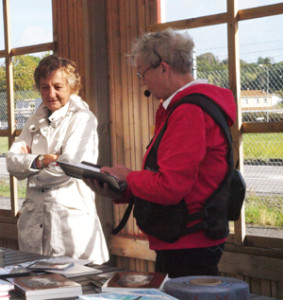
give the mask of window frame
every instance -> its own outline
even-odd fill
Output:
[[[8,129],[0,129],[0,137],[8,137],[8,142],[9,148],[18,136],[20,135],[21,131],[20,129],[16,129],[15,122],[15,115],[14,102],[15,104],[13,85],[13,69],[12,60],[14,56],[24,55],[29,54],[47,51],[55,51],[56,47],[55,38],[53,33],[53,42],[37,44],[27,46],[12,48],[11,45],[11,37],[10,14],[10,0],[2,0],[3,10],[4,43],[4,49],[0,51],[0,58],[5,58],[5,66],[7,90],[7,103],[8,125]],[[11,195],[10,199],[11,203],[11,209],[9,210],[0,209],[0,222],[5,222],[9,221],[16,222],[17,218],[18,210],[17,181],[15,177],[10,176],[10,189]],[[53,26],[53,20],[51,20],[52,24]]]

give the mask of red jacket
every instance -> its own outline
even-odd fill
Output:
[[[228,169],[227,156],[228,145],[220,128],[207,113],[197,106],[192,104],[182,104],[174,110],[169,119],[167,128],[159,145],[158,152],[159,173],[155,173],[148,170],[132,171],[127,177],[128,188],[122,202],[128,201],[128,196],[132,194],[140,198],[160,204],[172,205],[177,203],[184,198],[190,213],[198,211],[208,197],[218,186],[224,178]],[[156,124],[154,137],[157,136],[174,104],[186,95],[194,93],[201,93],[209,97],[217,103],[224,110],[229,126],[234,123],[236,116],[236,105],[231,91],[208,84],[196,84],[184,89],[175,95],[166,110],[160,105],[156,113]],[[150,248],[155,250],[168,249],[178,249],[207,247],[219,244],[227,239],[213,240],[208,237],[201,231],[184,236],[174,243],[166,243],[148,235]],[[144,157],[144,163],[150,148],[150,146]]]

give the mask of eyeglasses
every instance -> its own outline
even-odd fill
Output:
[[[159,67],[162,61],[162,59],[160,55],[159,55],[155,49],[154,50],[153,49],[154,53],[158,58],[159,59],[157,63],[149,67],[142,72],[137,72],[136,74],[139,78],[139,79],[143,80],[146,72],[151,69],[155,69],[155,68]]]

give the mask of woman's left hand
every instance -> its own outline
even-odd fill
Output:
[[[97,194],[102,196],[111,198],[115,200],[116,199],[120,199],[121,197],[122,192],[117,190],[118,191],[110,189],[108,184],[106,183],[102,184],[96,180],[94,179],[88,178],[84,178],[83,181]]]

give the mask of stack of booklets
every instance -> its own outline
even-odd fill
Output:
[[[3,280],[0,279],[0,299],[3,300],[10,299],[9,291],[10,291],[14,289],[14,285],[11,283],[7,281]]]
[[[163,286],[168,277],[167,274],[160,273],[154,272],[116,272],[102,285],[101,290],[102,292],[98,294],[81,295],[78,300],[120,299],[132,300],[136,299],[143,300],[157,299],[170,300],[175,300],[177,299],[163,292],[162,289]]]
[[[90,275],[101,273],[101,271],[95,268],[83,265],[84,263],[88,263],[83,260],[74,260],[66,258],[54,257],[55,258],[46,259],[42,259],[34,262],[27,266],[27,270],[28,269],[32,271],[41,271],[51,273],[55,273],[63,275],[68,278]]]
[[[8,280],[13,284],[15,288],[20,294],[24,295],[26,300],[33,300],[50,299],[61,298],[76,297],[82,295],[82,289],[81,285],[59,274],[46,274],[42,275],[31,276],[12,278]]]

